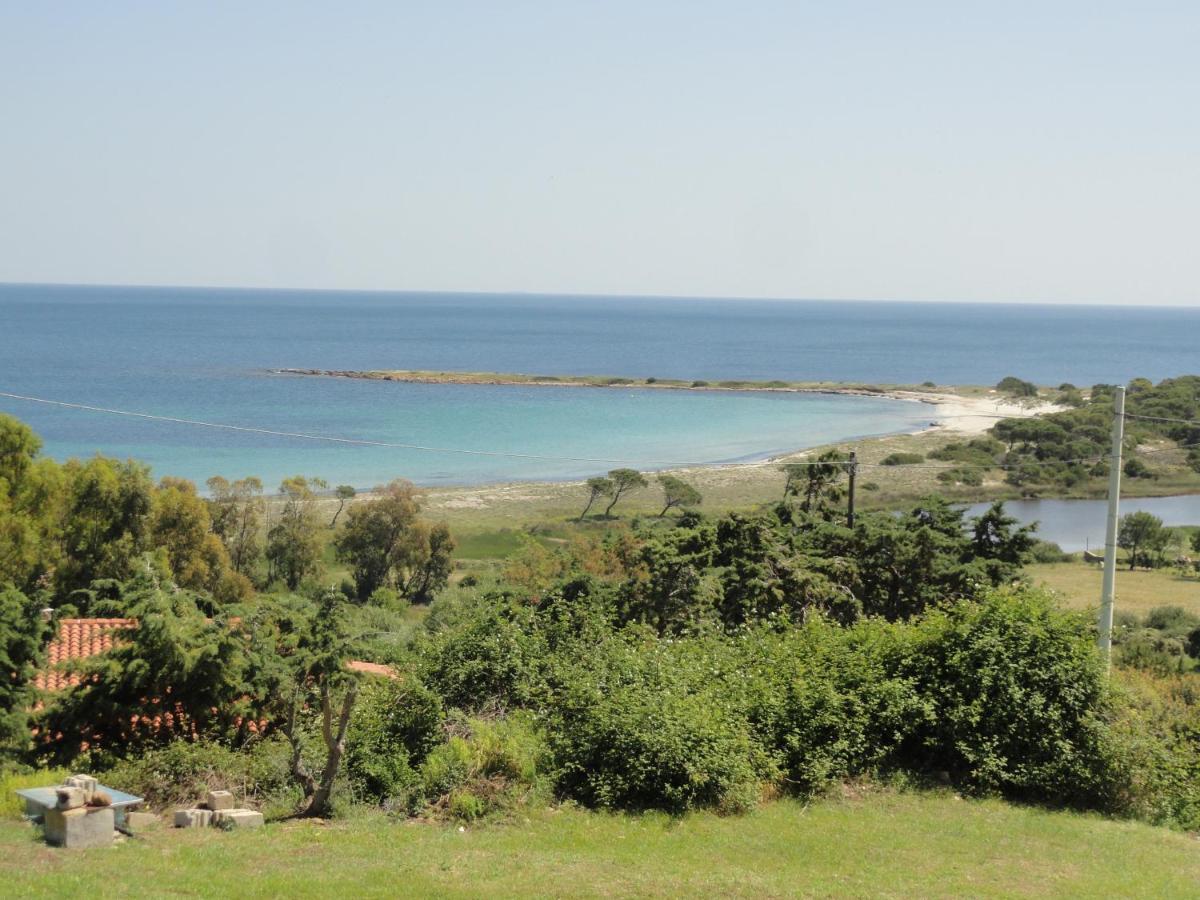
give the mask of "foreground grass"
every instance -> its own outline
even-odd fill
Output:
[[[694,815],[678,821],[655,815],[637,817],[595,814],[577,810],[541,811],[521,823],[466,829],[394,822],[372,812],[329,823],[287,822],[244,833],[164,830],[105,850],[65,852],[40,845],[37,829],[8,820],[0,824],[0,884],[8,896],[114,896],[141,893],[199,896],[692,896],[1194,896],[1200,880],[1200,845],[1194,837],[1134,823],[1012,806],[998,801],[963,801],[949,794],[880,792],[861,797],[813,803],[777,802],[743,818]]]
[[[1200,615],[1200,578],[1193,576],[1182,576],[1173,569],[1139,570],[1131,571],[1123,567],[1118,569],[1116,580],[1116,610],[1143,616],[1157,606],[1178,606]],[[1099,608],[1102,573],[1100,565],[1087,565],[1081,561],[1030,565],[1026,571],[1034,583],[1051,589],[1060,597],[1064,605],[1076,609],[1091,610]]]

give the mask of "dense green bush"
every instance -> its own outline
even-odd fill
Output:
[[[1056,608],[1051,598],[1038,592],[996,591],[985,604],[959,603],[944,611],[935,611],[913,625],[911,646],[903,655],[899,672],[915,681],[922,697],[932,706],[933,715],[902,750],[910,766],[947,772],[955,782],[967,788],[1044,802],[1059,802],[1088,807],[1111,808],[1117,800],[1119,776],[1104,721],[1112,711],[1102,667],[1086,626],[1076,617]]]
[[[412,675],[393,680],[376,680],[366,685],[361,693],[346,743],[346,772],[358,796],[387,803],[397,799],[406,800],[417,780],[416,770],[442,737],[443,711],[441,699]]]
[[[749,809],[758,799],[763,778],[773,774],[769,757],[753,738],[749,724],[709,669],[712,662],[704,652],[689,652],[701,645],[681,646],[662,642],[613,639],[569,672],[553,707],[545,711],[549,719],[548,735],[560,791],[587,804],[606,808],[661,809],[677,813],[702,806],[730,812]]]
[[[887,456],[881,460],[881,465],[888,466],[894,466],[914,464],[923,462],[925,458],[923,454],[911,452],[896,452]]]

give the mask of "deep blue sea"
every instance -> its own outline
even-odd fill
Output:
[[[643,468],[758,458],[788,449],[911,428],[931,417],[924,405],[859,397],[405,384],[270,375],[270,368],[393,368],[708,379],[768,379],[992,384],[1009,373],[1046,384],[1116,382],[1142,375],[1153,379],[1199,371],[1200,309],[535,296],[0,285],[0,391],[173,417],[439,448],[437,452],[321,443],[134,419],[0,398],[0,409],[31,423],[54,458],[102,453],[145,460],[160,474],[182,475],[202,483],[209,475],[259,475],[269,486],[294,473],[365,487],[401,476],[422,484],[470,484],[507,480],[576,478],[625,464]],[[447,450],[484,450],[554,459],[470,455]]]

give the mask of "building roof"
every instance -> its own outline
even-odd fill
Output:
[[[62,664],[70,661],[81,660],[108,651],[120,637],[119,631],[137,628],[137,620],[130,618],[71,618],[59,620],[59,634],[48,645],[47,668],[36,674],[35,683],[39,689],[53,692],[79,684],[80,675],[62,671]],[[358,660],[351,660],[346,663],[346,669],[358,673],[395,678],[397,672],[390,666]]]
[[[78,684],[80,679],[79,675],[62,671],[62,664],[71,661],[84,659],[104,652],[112,647],[115,640],[119,640],[118,631],[137,627],[137,620],[128,618],[70,618],[60,620],[58,634],[50,643],[48,649],[48,667],[36,675],[35,684],[40,689],[53,692]]]

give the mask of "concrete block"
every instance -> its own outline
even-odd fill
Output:
[[[160,827],[163,823],[162,818],[154,813],[137,811],[129,811],[125,813],[124,822],[126,828],[135,834]]]
[[[174,826],[178,828],[191,828],[206,827],[211,825],[213,812],[203,809],[185,809],[176,811],[174,817]]]
[[[99,782],[94,777],[86,775],[73,775],[64,781],[64,785],[80,788],[83,792],[85,797],[85,803],[89,800],[96,790]]]
[[[86,797],[82,788],[71,786],[64,786],[56,788],[56,809],[63,811],[80,808],[86,805]]]
[[[234,798],[231,792],[227,791],[209,791],[207,795],[207,809],[214,811],[228,810],[235,808]]]
[[[213,824],[217,827],[228,829],[235,829],[261,827],[264,823],[263,813],[247,809],[235,808],[220,811],[214,814]]]
[[[78,849],[111,845],[114,837],[114,813],[111,807],[98,809],[78,808],[64,811],[56,809],[48,810],[45,815],[44,831],[46,840],[50,844],[67,848]]]

